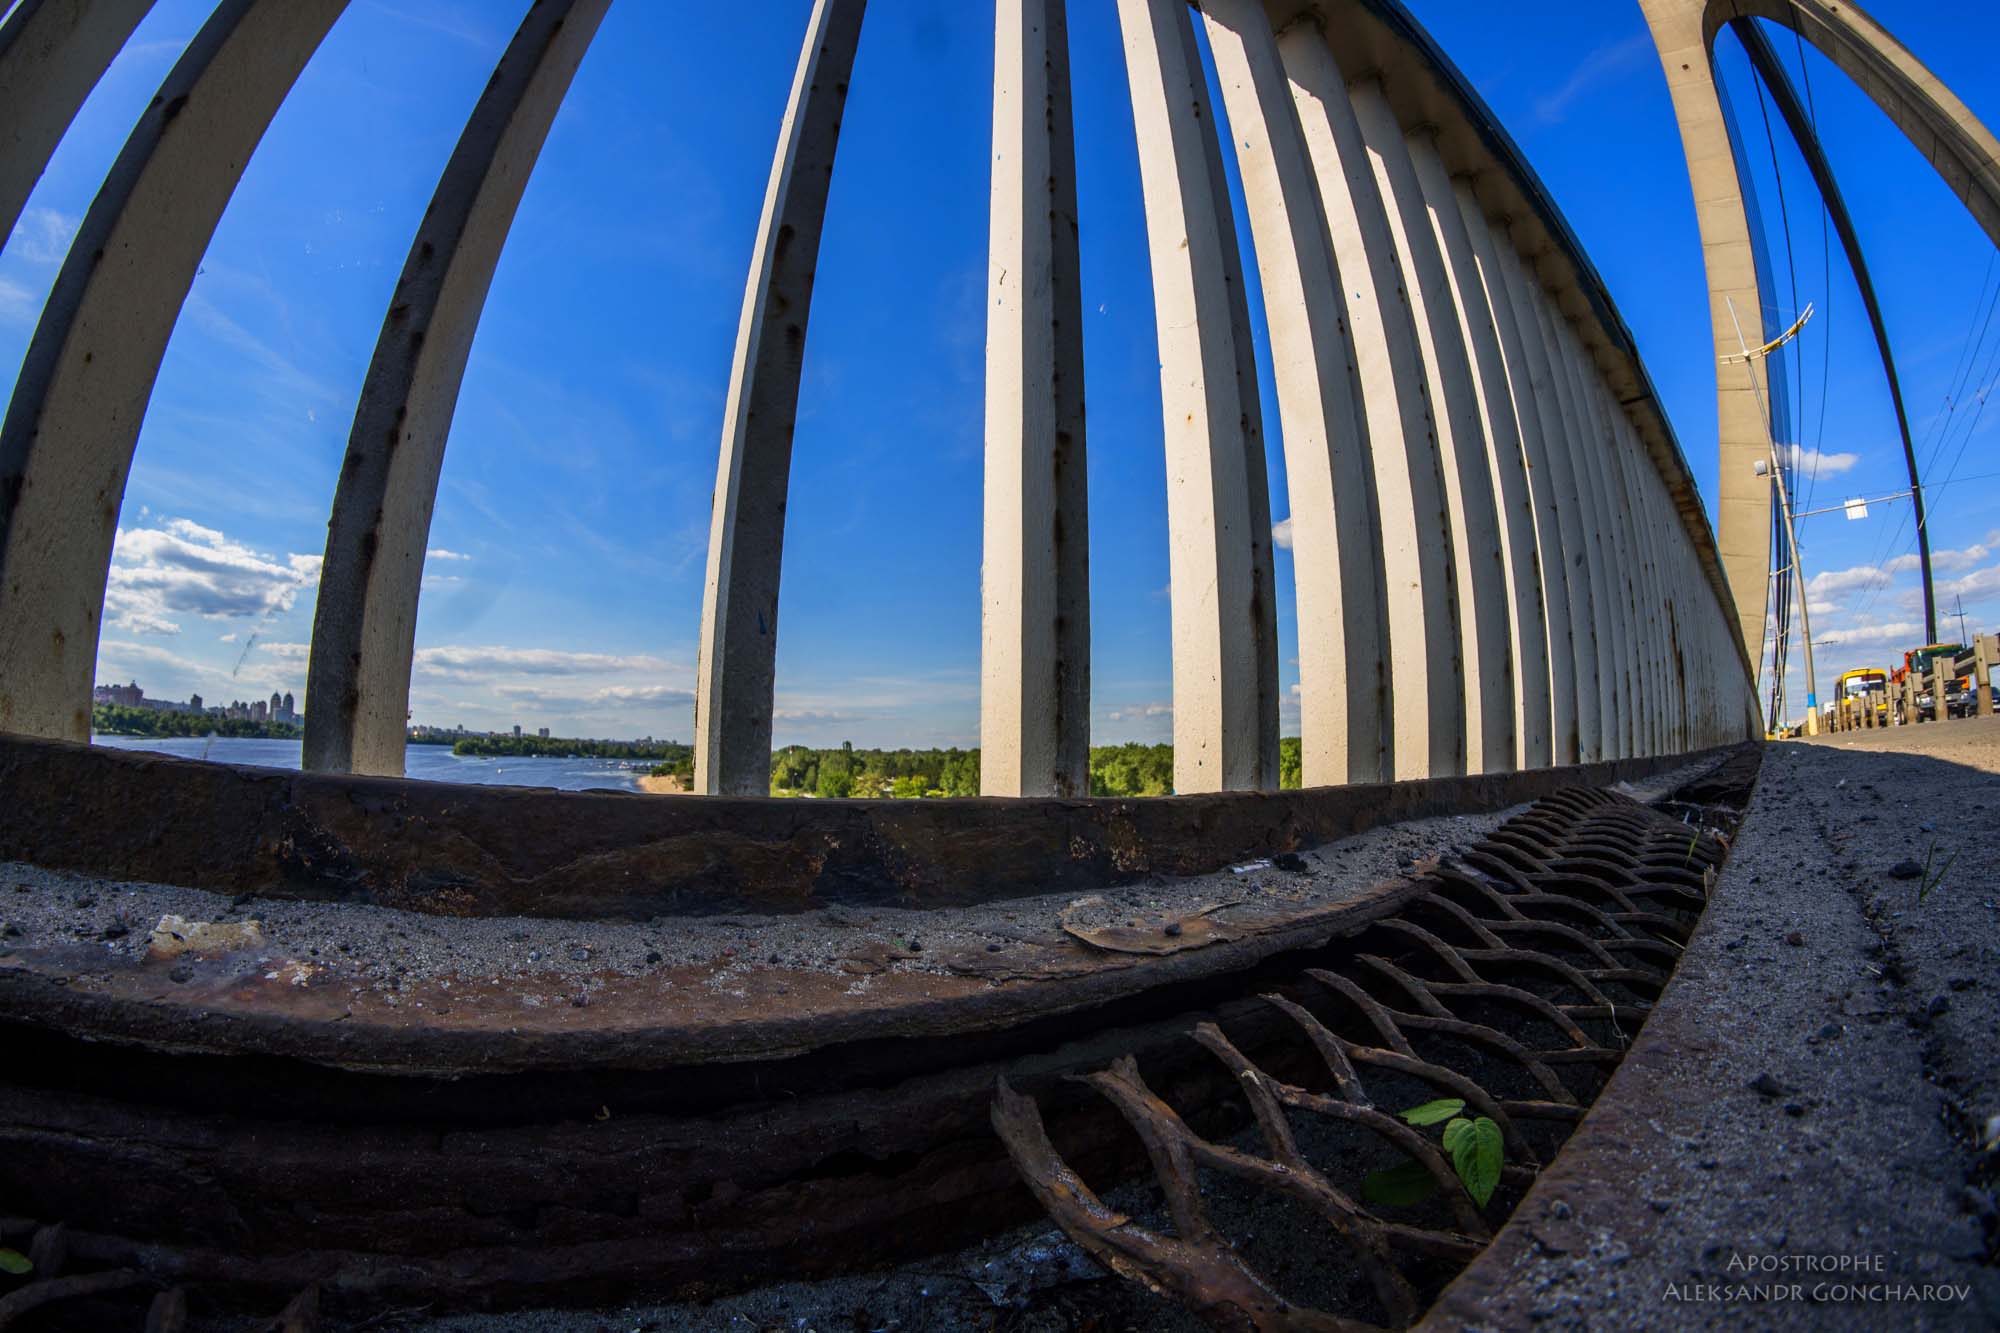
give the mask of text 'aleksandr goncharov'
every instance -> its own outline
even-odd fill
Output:
[[[1888,1272],[1888,1257],[1884,1255],[1731,1254],[1725,1268],[1738,1274],[1825,1274],[1848,1280],[1821,1280],[1813,1283],[1779,1282],[1668,1283],[1664,1293],[1667,1300],[1686,1302],[1786,1301],[1890,1303],[1964,1301],[1970,1294],[1970,1286],[1865,1280]]]

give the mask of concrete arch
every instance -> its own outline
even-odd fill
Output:
[[[769,790],[779,592],[791,452],[815,271],[843,109],[865,11],[865,0],[817,0],[807,28],[776,150],[748,278],[730,379],[713,505],[698,653],[695,722],[695,785],[698,793],[766,796]]]
[[[165,349],[216,226],[257,144],[310,57],[348,0],[224,0],[192,39],[125,143],[79,228],[34,335],[0,430],[0,730],[79,741],[89,738],[91,687],[112,545],[132,457]]]
[[[1639,0],[1662,60],[1688,162],[1708,276],[1712,327],[1718,357],[1738,351],[1738,320],[1754,320],[1761,306],[1743,197],[1715,81],[1713,51],[1716,35],[1728,22],[1759,17],[1792,29],[1840,67],[1897,124],[1995,243],[2000,246],[2000,144],[1954,94],[1876,21],[1849,0]],[[1717,545],[1737,611],[1738,635],[1760,672],[1757,654],[1768,606],[1768,577],[1771,555],[1771,479],[1754,470],[1769,454],[1770,424],[1757,405],[1764,386],[1761,362],[1718,362],[1719,480]],[[1746,325],[1744,336],[1754,342],[1756,330]]]
[[[1117,9],[1131,91],[1154,290],[1168,484],[1173,671],[1175,789],[1178,793],[1275,789],[1278,784],[1278,673],[1271,524],[1261,416],[1239,247],[1206,80],[1185,0],[1118,0]]]
[[[445,449],[469,353],[508,232],[546,134],[611,0],[535,0],[478,99],[420,225],[390,304],[359,399],[332,507],[311,645],[303,766],[310,770],[401,776],[417,610],[430,521]]]
[[[0,247],[5,245],[28,198],[75,115],[155,0],[24,0],[0,25]]]

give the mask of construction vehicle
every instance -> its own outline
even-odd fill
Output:
[[[1891,681],[1899,685],[1915,671],[1917,692],[1917,715],[1919,720],[1936,720],[1939,716],[1938,703],[1933,696],[1932,665],[1935,658],[1944,658],[1948,669],[1956,670],[1958,657],[1967,651],[1964,645],[1953,643],[1932,643],[1905,652],[1903,666],[1891,673]],[[1955,675],[1947,679],[1943,717],[1969,715],[1973,702],[1970,676]]]

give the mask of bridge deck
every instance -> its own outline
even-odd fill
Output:
[[[1590,1116],[1490,1249],[1446,1294],[1424,1327],[1522,1326],[1551,1319],[1607,1327],[1814,1326],[2000,1326],[1992,1154],[1975,1155],[1989,1118],[2000,1114],[2000,894],[2000,717],[1769,746],[1752,804],[1706,914],[1660,1007]],[[1819,1283],[1953,1284],[1971,1289],[1963,1302],[1891,1305],[1852,1301],[1795,1311],[1780,1303],[1673,1302],[1666,1287],[1795,1284],[1806,1301]],[[1880,1255],[1880,1273],[1746,1273],[1731,1256]],[[1892,876],[1899,861],[1923,862],[1935,837],[1937,864],[1957,858],[1919,904],[1924,879]],[[1767,1075],[1778,1087],[1772,1096],[1750,1086]]]

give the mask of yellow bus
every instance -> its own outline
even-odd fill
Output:
[[[1862,668],[1843,672],[1838,679],[1835,695],[1836,700],[1849,700],[1866,701],[1862,706],[1873,706],[1878,724],[1886,724],[1888,720],[1888,673],[1882,669]]]

